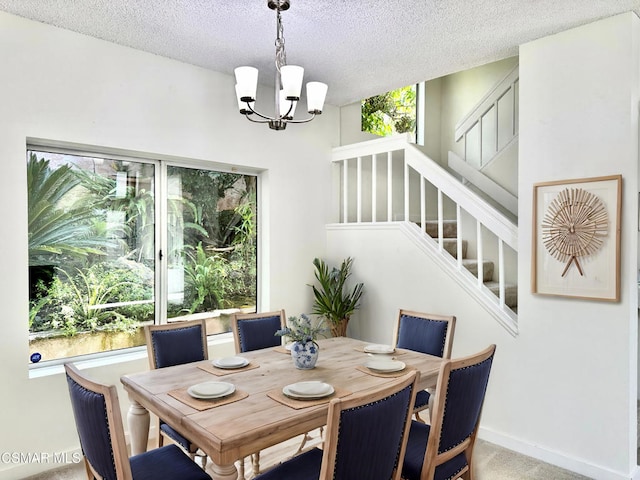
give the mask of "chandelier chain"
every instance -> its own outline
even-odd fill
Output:
[[[282,22],[281,18],[280,9],[277,9],[277,37],[275,41],[276,52],[275,57],[275,63],[277,71],[280,72],[281,67],[286,65],[287,63],[286,59],[285,42]]]

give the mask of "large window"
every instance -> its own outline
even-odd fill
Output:
[[[256,177],[184,166],[157,161],[80,154],[35,147],[27,151],[29,239],[29,339],[32,361],[47,361],[144,345],[142,327],[146,324],[206,317],[209,334],[229,331],[229,323],[223,314],[238,308],[253,309],[256,303]]]

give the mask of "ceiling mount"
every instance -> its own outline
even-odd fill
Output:
[[[284,11],[288,10],[290,7],[290,1],[288,0],[269,0],[268,3],[268,7],[273,10]]]

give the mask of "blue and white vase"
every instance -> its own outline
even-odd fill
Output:
[[[309,341],[304,343],[300,342],[294,342],[291,349],[291,354],[295,367],[299,369],[313,369],[317,361],[319,352],[319,347],[317,343],[313,341]]]

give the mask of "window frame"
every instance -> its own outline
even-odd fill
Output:
[[[263,177],[263,169],[203,160],[191,159],[166,155],[137,152],[113,148],[97,147],[33,138],[28,138],[25,147],[25,154],[29,151],[39,151],[60,154],[101,158],[107,160],[136,162],[154,165],[154,207],[155,213],[154,230],[155,240],[154,251],[155,261],[154,266],[155,324],[164,324],[168,322],[167,309],[168,273],[165,253],[168,247],[167,208],[168,192],[167,185],[167,167],[179,167],[256,177],[256,307],[260,304],[262,280],[260,263],[261,237],[261,197]],[[72,361],[77,364],[88,366],[98,366],[135,360],[146,357],[146,345],[137,346],[41,361],[36,363],[28,362],[29,378],[36,378],[47,375],[61,373],[65,363]],[[231,331],[208,335],[208,345],[233,342]]]

